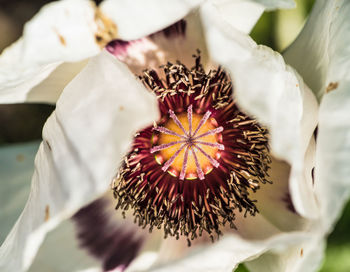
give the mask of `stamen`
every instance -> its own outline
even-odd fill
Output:
[[[200,121],[196,129],[193,134],[194,137],[199,130],[204,124],[208,119],[210,117],[211,113],[210,111],[207,111],[203,117]]]
[[[223,131],[223,127],[219,127],[217,128],[216,128],[200,135],[193,138],[193,140],[195,140],[199,138],[205,137],[206,136],[215,134],[219,133]]]
[[[177,144],[184,143],[185,141],[183,140],[181,141],[176,141],[169,143],[156,146],[152,147],[150,151],[150,153],[153,153],[167,148]]]
[[[191,137],[192,135],[192,105],[190,105],[187,110],[187,115],[189,126],[188,136]]]
[[[162,133],[175,136],[182,138],[185,138],[186,140],[186,137],[179,134],[166,128],[159,126],[157,127],[155,127],[152,129]]]
[[[169,109],[169,114],[170,116],[179,127],[185,134],[185,135],[189,136],[186,131],[185,129],[175,114],[174,111],[170,110]]]
[[[220,164],[208,154],[201,148],[197,145],[194,146],[204,155],[204,156],[208,158],[212,165],[217,168],[217,166],[218,168]]]
[[[194,146],[193,148],[192,146],[191,151],[195,161],[197,173],[200,180],[203,180],[204,178],[204,174],[201,168],[197,157],[194,150]]]
[[[193,141],[193,144],[201,144],[206,145],[217,148],[220,150],[225,150],[225,148],[223,144],[213,143],[201,141]]]
[[[180,180],[184,180],[185,175],[187,166],[188,156],[189,151],[189,147],[187,144],[185,151],[183,163],[182,168],[180,175]]]

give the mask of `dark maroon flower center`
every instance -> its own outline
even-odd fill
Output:
[[[174,236],[185,235],[189,240],[201,235],[204,230],[213,238],[213,232],[220,234],[220,227],[228,223],[234,228],[235,212],[243,212],[253,215],[257,212],[255,201],[251,199],[250,194],[258,189],[261,183],[265,183],[270,162],[268,147],[267,131],[254,120],[240,111],[233,98],[231,80],[221,68],[206,74],[200,62],[200,58],[196,56],[196,64],[191,70],[179,63],[175,64],[169,63],[163,66],[163,76],[153,70],[145,71],[140,78],[147,87],[157,95],[161,117],[155,124],[138,132],[130,152],[126,157],[115,180],[113,189],[118,208],[125,210],[132,208],[137,222],[142,226],[163,228],[166,235]]]

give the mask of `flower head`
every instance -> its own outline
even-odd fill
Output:
[[[46,233],[90,202],[74,216],[84,245],[104,264],[105,269],[133,269],[133,260],[146,240],[155,238],[159,226],[169,237],[156,246],[152,269],[162,268],[169,260],[172,271],[231,271],[241,262],[261,256],[248,264],[250,269],[260,271],[267,259],[281,258],[283,265],[302,271],[314,271],[320,260],[324,235],[333,223],[332,202],[339,194],[345,199],[347,190],[332,177],[330,185],[325,186],[336,161],[344,174],[349,152],[341,150],[339,158],[334,155],[343,146],[347,147],[347,123],[336,103],[341,100],[343,107],[347,102],[345,74],[334,72],[338,64],[347,65],[347,61],[333,57],[334,48],[338,48],[347,56],[344,42],[317,52],[318,57],[309,61],[299,53],[296,59],[321,64],[324,73],[326,61],[319,62],[318,56],[329,56],[333,60],[329,77],[335,80],[330,89],[339,88],[323,97],[320,112],[314,96],[297,73],[285,63],[281,55],[264,46],[258,46],[247,34],[263,10],[284,5],[290,1],[198,1],[146,2],[150,12],[144,12],[144,1],[139,1],[134,11],[134,2],[105,1],[99,10],[82,0],[60,1],[42,12],[24,31],[24,37],[4,53],[1,62],[9,72],[4,73],[1,101],[48,100],[54,103],[59,95],[56,110],[45,125],[42,142],[37,156],[31,194],[23,213],[0,249],[0,266],[6,271],[22,271],[29,267]],[[118,31],[105,38],[136,39],[132,41],[114,41],[105,48],[119,59],[104,51],[91,60],[77,76],[60,92],[73,75],[66,77],[50,93],[46,92],[48,84],[60,78],[72,65],[63,61],[77,61],[96,54],[102,50],[95,33],[108,34],[110,29],[101,20],[117,26]],[[114,204],[96,199],[105,193],[116,171],[116,165],[129,149],[113,186],[119,209],[111,215],[109,210]],[[316,10],[332,10],[329,20],[325,20],[325,28],[334,34],[334,29],[345,31],[336,16],[336,5],[317,0]],[[167,28],[160,32],[154,33],[182,18],[198,5],[197,11],[185,17],[187,24],[176,24],[177,36]],[[202,51],[202,67],[198,60],[192,69],[191,56],[197,47]],[[124,221],[118,217],[119,211],[129,208],[135,214]],[[206,244],[208,234],[225,234],[218,242]],[[129,219],[149,228],[156,227],[151,234],[145,233]],[[317,142],[313,136],[319,113],[321,117]],[[78,28],[65,27],[67,15]],[[195,238],[190,249],[182,237]],[[348,13],[348,4],[342,3],[341,15]],[[48,39],[37,40],[38,33],[47,35]],[[325,115],[334,117],[338,122],[329,122]],[[121,244],[131,252],[120,252]],[[64,17],[56,22],[56,13]],[[142,24],[133,24],[136,17]],[[271,250],[273,256],[263,254]],[[32,54],[42,49],[43,54]],[[316,87],[323,86],[323,79]],[[85,40],[84,49],[79,51]],[[141,80],[151,92],[147,91]]]
[[[165,235],[178,236],[183,235],[192,239],[201,236],[203,231],[220,234],[220,225],[229,224],[233,229],[236,210],[253,215],[258,211],[250,192],[255,192],[261,184],[265,184],[269,162],[267,131],[254,120],[240,111],[232,96],[232,85],[230,79],[221,68],[205,72],[198,55],[195,60],[195,66],[190,69],[180,63],[174,64],[168,63],[162,67],[162,75],[150,69],[140,77],[146,86],[157,95],[160,113],[160,118],[155,124],[140,131],[136,134],[131,152],[127,155],[115,181],[113,190],[118,203],[117,207],[125,210],[132,208],[139,225],[159,228],[164,227]]]

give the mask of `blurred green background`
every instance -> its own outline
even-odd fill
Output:
[[[12,145],[19,143],[27,142],[40,139],[43,125],[45,121],[54,109],[53,105],[33,104],[16,104],[14,105],[0,105],[0,145],[5,149]],[[312,7],[314,0],[297,0],[297,9],[270,12],[266,12],[257,23],[251,34],[257,43],[267,45],[280,52],[282,52],[294,39],[302,27]],[[45,0],[27,1],[23,0],[11,1],[0,0],[1,7],[0,14],[0,51],[18,38],[21,34],[24,22],[33,16],[44,2],[50,2]],[[334,231],[328,239],[328,244],[324,263],[320,271],[323,272],[346,272],[350,271],[350,204],[348,204],[344,211],[343,216],[337,224]],[[249,271],[242,265],[235,271],[244,272]],[[34,157],[34,152],[29,159],[31,164]]]

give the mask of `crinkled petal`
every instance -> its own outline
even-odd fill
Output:
[[[324,253],[325,246],[325,242],[324,238],[316,235],[315,234],[312,238],[299,244],[292,246],[285,250],[280,250],[278,247],[265,253],[257,258],[251,261],[245,263],[245,264],[251,272],[279,272],[283,271],[294,272],[302,272],[306,271],[311,272],[317,272],[322,262]]]
[[[235,90],[235,95],[240,106],[248,113],[254,116],[270,130],[270,144],[272,152],[278,159],[284,160],[291,165],[290,187],[292,200],[297,212],[304,216],[314,218],[318,214],[311,186],[307,183],[311,179],[311,170],[308,174],[310,177],[307,181],[304,174],[305,154],[317,122],[317,114],[318,106],[315,98],[299,76],[288,66],[284,63],[283,59],[279,54],[264,46],[259,46],[249,37],[243,33],[236,30],[224,22],[217,13],[213,13],[209,4],[202,8],[202,17],[205,23],[206,34],[209,51],[213,59],[224,66],[231,74]]]
[[[196,9],[176,23],[158,32],[154,33],[147,37],[129,41],[121,40],[117,40],[109,44],[107,48],[119,59],[128,64],[129,68],[134,72],[139,74],[145,69],[158,69],[158,67],[168,61],[175,62],[179,60],[190,68],[193,63],[192,55],[198,48],[201,52],[201,59],[202,63],[205,67],[209,65],[206,46],[199,13]],[[224,18],[226,22],[243,31],[249,32],[263,11],[265,6],[254,2],[243,0],[234,1],[230,0],[214,0],[212,7]],[[271,3],[266,6],[272,9],[279,6],[276,4]]]
[[[343,207],[350,195],[350,169],[349,165],[350,159],[350,121],[349,117],[350,101],[350,97],[349,93],[350,87],[350,81],[343,80],[337,89],[323,97],[320,108],[319,124],[318,131],[316,155],[315,182],[315,186],[319,203],[321,207],[321,218],[323,219],[325,230],[329,231],[331,227],[339,216]]]
[[[200,240],[194,240],[192,246],[188,247],[185,239],[176,240],[175,238],[165,239],[157,257],[148,271],[231,271],[240,263],[249,261],[249,268],[252,267],[252,271],[299,271],[315,271],[322,261],[324,246],[323,236],[320,236],[319,226],[311,226],[305,230],[300,232],[282,232],[270,223],[264,217],[259,214],[254,217],[245,217],[241,214],[238,214],[236,225],[240,234],[239,236],[231,232],[225,232],[223,237],[217,242],[213,244],[209,238],[197,238]],[[138,269],[133,270],[132,266],[126,271],[143,271],[147,269]]]
[[[216,10],[220,16],[225,22],[239,30],[245,33],[249,33],[252,29],[262,14],[266,10],[273,10],[279,8],[292,8],[296,5],[293,0],[255,0],[251,1],[243,0],[211,0],[212,6],[211,8]]]
[[[347,40],[350,35],[349,25],[350,1],[324,1],[320,0],[316,2],[307,24],[295,42],[290,46],[285,55],[289,62],[299,70],[320,100],[319,121],[316,154],[315,185],[318,201],[321,208],[321,216],[324,220],[324,225],[326,232],[330,229],[335,220],[339,217],[341,209],[350,194],[349,188],[350,134],[349,110],[350,106],[349,90],[350,86],[349,70],[350,66],[350,52]]]
[[[131,141],[133,133],[158,117],[156,100],[135,78],[129,71],[125,65],[120,63],[106,51],[92,59],[83,71],[67,86],[59,100],[55,111],[48,120],[44,127],[43,136],[44,140],[39,149],[36,159],[36,168],[32,181],[31,194],[24,210],[13,229],[0,249],[0,266],[3,271],[22,271],[28,268],[34,257],[36,252],[46,233],[64,219],[70,216],[83,205],[89,202],[107,190],[112,178],[116,173],[120,161]]]
[[[37,85],[49,75],[58,65],[64,61],[72,62],[81,60],[99,53],[101,48],[97,42],[95,36],[100,31],[95,6],[89,0],[66,0],[48,4],[41,9],[37,15],[27,22],[24,28],[23,35],[18,41],[8,48],[4,50],[0,58],[0,102],[5,103],[22,102],[27,99],[27,94],[33,87]],[[50,92],[49,88],[46,92]]]
[[[180,0],[165,4],[161,1],[148,1],[145,8],[145,1],[118,1],[112,0],[104,1],[98,8],[91,0],[63,0],[47,4],[25,25],[22,37],[15,43],[4,51],[0,57],[0,103],[12,103],[28,101],[48,102],[53,103],[61,91],[63,83],[74,76],[71,69],[77,69],[76,64],[63,71],[58,66],[63,62],[78,62],[98,54],[108,42],[115,38],[130,39],[142,37],[159,30],[182,18],[201,2],[201,0],[191,1]],[[58,77],[66,79],[56,86]],[[51,89],[46,86],[56,85]],[[34,94],[30,94],[32,87]],[[45,78],[46,81],[40,84]],[[46,79],[51,74],[50,78]]]
[[[135,0],[131,1],[125,0],[106,0],[99,6],[105,15],[113,20],[118,27],[118,38],[125,40],[133,40],[141,38],[168,26],[184,17],[194,8],[200,4],[204,0],[177,0],[173,1],[151,0],[146,1],[142,0]]]
[[[346,70],[340,73],[338,67],[344,65],[346,61],[344,57],[348,56],[348,47],[346,41],[344,44],[344,38],[348,37],[348,32],[349,22],[348,18],[350,13],[350,3],[347,1],[335,1],[317,0],[307,22],[302,31],[297,38],[286,51],[284,55],[289,64],[296,68],[308,85],[319,99],[330,89],[332,89],[332,81],[334,83],[345,76]]]
[[[232,230],[228,225],[223,231],[223,236],[213,244],[209,236],[205,235],[192,241],[189,248],[187,244],[186,238],[182,237],[178,240],[172,237],[164,240],[160,249],[157,257],[148,271],[231,271],[241,262],[255,258],[267,251],[278,248],[282,252],[290,247],[300,245],[305,239],[309,239],[309,235],[305,232],[293,232],[287,233],[283,232],[268,220],[261,214],[254,216],[244,216],[244,213],[237,213],[235,223],[237,230]],[[127,271],[143,271],[143,269],[137,270],[131,266]]]
[[[234,1],[230,0],[212,0],[212,8],[215,8],[216,10],[228,24],[245,33],[249,33],[252,29],[264,11],[264,6],[258,3],[253,1],[239,0]]]
[[[269,172],[269,178],[272,182],[272,184],[268,184],[261,186],[257,192],[250,195],[254,200],[258,200],[256,204],[260,214],[271,222],[281,231],[293,231],[305,229],[307,221],[296,212],[295,207],[292,201],[289,187],[290,167],[286,162],[272,158],[271,168]]]
[[[271,248],[277,248],[284,249],[308,239],[306,233],[295,232],[287,234],[279,234],[269,239],[251,242],[232,234],[226,234],[224,237],[214,244],[209,241],[207,244],[200,244],[195,247],[188,248],[186,241],[176,240],[174,238],[171,244],[172,248],[167,250],[182,252],[175,257],[177,257],[181,256],[181,259],[174,258],[171,262],[168,258],[168,262],[154,262],[152,268],[146,271],[190,271],[197,272],[215,271],[230,272],[242,262],[257,257]],[[163,259],[162,251],[161,249],[159,259]],[[126,271],[137,271],[135,270],[129,269]]]
[[[23,93],[22,101],[33,102],[43,102],[48,103],[55,104],[62,92],[65,87],[83,68],[87,64],[88,60],[83,60],[83,61],[71,63],[63,63],[60,65],[39,84],[33,87],[29,93]],[[27,89],[21,89],[24,91]]]
[[[236,214],[235,226],[237,227],[237,230],[232,229],[227,225],[223,231],[224,235],[220,239],[220,241],[232,237],[235,239],[245,239],[245,243],[250,243],[247,241],[260,241],[282,233],[276,226],[273,225],[258,213],[256,216],[249,216],[245,217],[243,212]],[[202,236],[191,241],[191,247],[189,247],[186,238],[182,237],[178,240],[172,237],[163,240],[158,256],[153,265],[154,267],[158,266],[167,265],[167,263],[178,261],[182,258],[190,258],[189,256],[199,251],[206,250],[206,248],[214,245],[208,234],[203,234]],[[226,258],[225,254],[222,259],[217,261],[219,262],[233,268],[239,261],[235,262],[232,262],[232,258]],[[207,269],[211,266],[210,263],[197,263],[198,269]],[[234,255],[239,254],[239,246],[238,248],[233,249]],[[256,226],[259,226],[259,231],[256,231]],[[255,249],[250,254],[254,255]],[[224,250],[219,247],[219,251]],[[193,262],[190,259],[189,262]],[[238,252],[235,252],[236,249]]]

